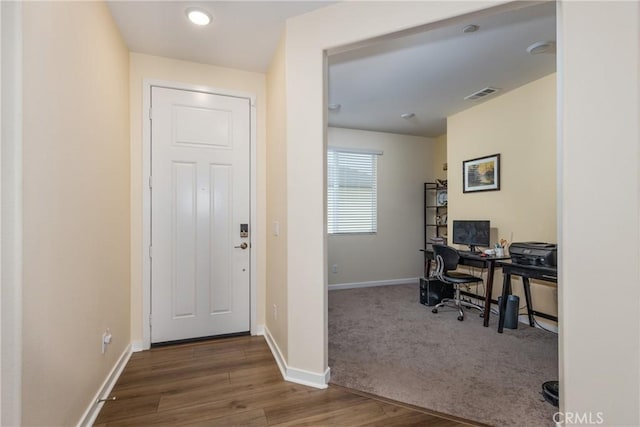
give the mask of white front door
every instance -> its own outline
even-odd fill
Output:
[[[250,331],[250,251],[248,234],[240,231],[249,231],[250,203],[250,99],[153,86],[151,93],[151,176],[151,302],[151,342],[155,343]]]

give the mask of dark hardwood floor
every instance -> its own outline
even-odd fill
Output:
[[[303,425],[371,426],[402,426],[413,425],[446,427],[464,425],[461,420],[448,419],[419,409],[397,404],[336,386],[321,390],[284,381],[263,337],[245,336],[158,348],[133,354],[111,394],[117,400],[105,402],[94,426],[137,426],[153,424],[219,426],[280,426]]]

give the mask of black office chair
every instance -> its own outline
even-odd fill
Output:
[[[460,297],[460,288],[465,285],[472,284],[476,284],[483,281],[482,277],[477,277],[469,274],[456,272],[460,257],[456,249],[443,245],[433,245],[434,256],[436,261],[436,268],[432,276],[441,281],[453,285],[455,290],[455,294],[453,299],[445,298],[433,308],[432,312],[437,313],[439,308],[446,305],[449,301],[453,301],[459,312],[458,320],[463,322],[464,318],[463,306],[478,309],[483,312],[483,307],[467,301],[463,301]]]

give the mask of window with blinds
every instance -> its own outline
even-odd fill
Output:
[[[327,155],[327,173],[328,179],[327,186],[328,234],[365,233],[377,233],[377,158],[380,153],[372,152],[358,152],[329,148]]]

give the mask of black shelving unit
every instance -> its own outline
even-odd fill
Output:
[[[447,225],[448,221],[447,214],[447,186],[441,184],[437,182],[426,182],[424,186],[424,247],[426,251],[431,251],[435,239],[442,239],[442,244],[447,244]]]
[[[424,183],[423,211],[424,225],[424,247],[423,251],[424,259],[424,277],[420,282],[421,292],[420,296],[421,302],[426,305],[434,305],[439,302],[443,298],[448,298],[453,297],[453,287],[445,285],[436,279],[430,276],[430,269],[433,256],[433,250],[434,238],[439,238],[443,244],[447,244],[447,186],[441,181]]]

